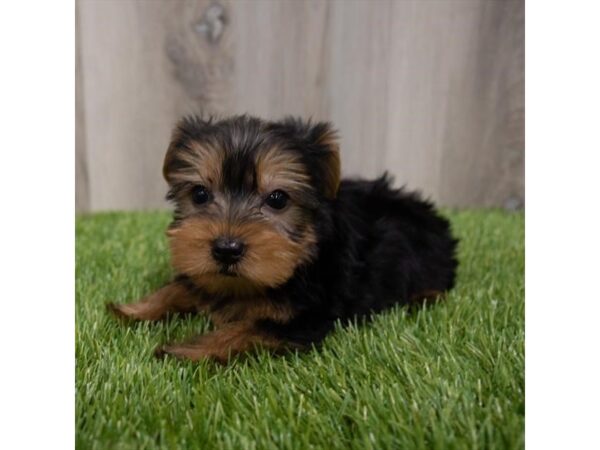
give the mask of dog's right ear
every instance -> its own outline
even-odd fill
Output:
[[[189,147],[190,142],[200,140],[207,133],[213,122],[213,118],[203,119],[198,116],[186,116],[177,123],[171,135],[171,140],[164,159],[163,166],[163,175],[166,181],[171,185],[173,172],[188,165],[181,157],[182,153],[192,151]]]

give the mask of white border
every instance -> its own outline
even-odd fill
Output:
[[[600,219],[600,163],[600,10],[598,2],[570,1],[526,1],[526,8],[526,275],[526,441],[528,449],[600,449],[600,369],[600,285]]]
[[[2,216],[0,232],[2,269],[2,288],[0,312],[1,354],[0,407],[2,411],[2,431],[0,435],[0,448],[55,448],[66,449],[74,447],[74,50],[74,1],[3,1],[0,7],[0,54],[3,60],[0,75],[0,125]]]

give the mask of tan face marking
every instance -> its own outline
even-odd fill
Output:
[[[316,244],[316,237],[312,226],[307,226],[299,240],[293,241],[282,234],[266,221],[232,224],[199,217],[191,217],[182,221],[178,227],[169,230],[168,235],[170,239],[173,266],[178,271],[189,276],[200,286],[210,291],[218,292],[247,293],[267,287],[276,287],[286,282],[293,274],[297,266],[310,260],[314,255]],[[213,258],[211,252],[213,240],[223,235],[232,236],[243,241],[247,248],[241,260],[229,269],[234,276],[222,274],[221,267]]]
[[[223,160],[223,153],[216,148],[209,144],[193,141],[188,144],[188,149],[178,149],[175,155],[170,148],[165,160],[165,167],[168,167],[170,162],[176,159],[187,166],[173,171],[166,171],[165,176],[169,184],[183,183],[200,184],[214,190],[221,184],[221,171]]]
[[[275,147],[271,147],[258,153],[256,160],[256,171],[258,190],[262,193],[268,193],[276,189],[293,192],[311,189],[310,178],[299,158],[295,153],[283,151]]]

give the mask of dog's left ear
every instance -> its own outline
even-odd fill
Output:
[[[313,123],[294,118],[287,118],[276,125],[283,128],[282,133],[299,141],[299,145],[305,153],[309,171],[324,197],[328,199],[336,198],[340,183],[341,173],[341,164],[337,131],[327,122],[321,122]]]

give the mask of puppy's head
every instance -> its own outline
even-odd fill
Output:
[[[167,234],[170,239],[173,265],[178,272],[188,275],[200,286],[215,293],[233,293],[277,287],[286,282],[298,267],[315,257],[318,244],[315,219],[319,210],[336,196],[340,178],[340,162],[335,133],[327,123],[312,124],[294,119],[277,122],[268,122],[244,116],[219,121],[205,120],[195,117],[185,118],[177,125],[165,158],[163,172],[170,187],[168,198],[175,203],[175,216]]]

